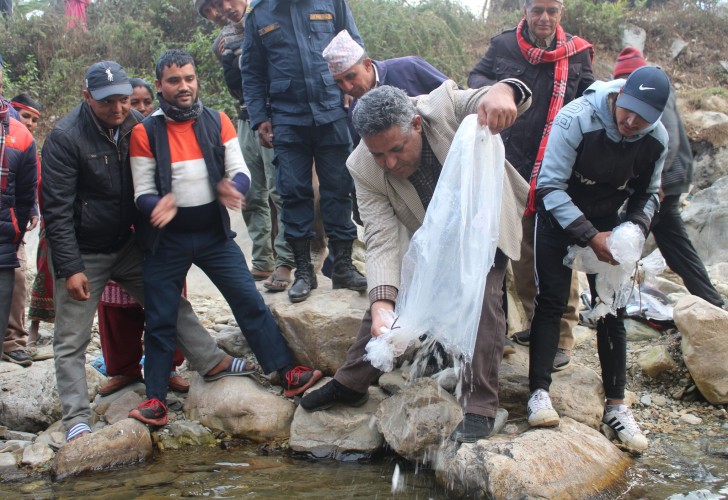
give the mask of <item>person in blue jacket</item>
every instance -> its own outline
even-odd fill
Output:
[[[559,339],[559,323],[567,304],[573,271],[562,263],[570,245],[590,246],[599,260],[613,265],[618,264],[611,252],[608,240],[612,230],[620,223],[619,208],[626,202],[626,220],[637,225],[646,236],[652,217],[659,208],[658,194],[661,173],[667,152],[667,133],[659,120],[670,95],[669,79],[658,67],[646,66],[632,73],[626,81],[594,82],[582,96],[562,108],[555,118],[535,187],[536,216],[535,255],[537,294],[530,341],[528,421],[531,426],[557,426],[560,420],[550,401],[551,371]],[[624,402],[626,379],[626,333],[623,321],[623,308],[598,320],[597,327],[597,343],[606,403],[603,422],[614,430],[627,448],[643,452],[649,443]],[[594,306],[598,298],[594,275],[588,275]]]
[[[310,245],[314,215],[312,168],[314,160],[320,184],[320,204],[324,227],[334,253],[333,287],[366,291],[366,280],[351,263],[352,245],[357,233],[352,218],[352,179],[345,166],[351,145],[341,93],[328,70],[322,51],[339,31],[346,29],[359,44],[363,44],[352,15],[345,0],[300,0],[296,2],[277,0],[254,0],[247,9],[241,66],[244,99],[247,104],[251,127],[259,132],[259,140],[264,147],[275,147],[276,185],[282,200],[282,215],[286,239],[292,248],[296,265],[295,281],[288,293],[292,302],[305,301],[318,284],[311,262]]]

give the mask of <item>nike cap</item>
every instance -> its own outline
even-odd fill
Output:
[[[85,77],[86,87],[95,100],[101,100],[113,95],[131,95],[133,90],[126,73],[122,67],[114,61],[102,61],[92,65],[87,71]]]
[[[616,102],[617,106],[634,112],[650,123],[654,123],[659,120],[667,102],[670,92],[670,84],[667,75],[659,68],[655,66],[644,66],[633,71],[626,81]]]

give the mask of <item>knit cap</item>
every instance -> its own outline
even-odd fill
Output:
[[[621,51],[617,58],[613,73],[613,78],[616,78],[621,75],[629,75],[636,69],[647,65],[647,63],[639,49],[632,46],[628,46]]]

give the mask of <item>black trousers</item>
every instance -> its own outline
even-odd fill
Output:
[[[714,305],[721,307],[724,302],[720,294],[716,291],[702,262],[686,232],[684,224],[678,209],[680,195],[670,195],[664,197],[659,211],[653,219],[651,229],[658,247],[670,269],[679,275],[690,293],[699,297]]]
[[[564,265],[563,260],[570,245],[575,243],[548,213],[540,212],[536,215],[535,257],[537,295],[534,315],[531,326],[529,370],[529,387],[531,392],[540,389],[548,391],[551,383],[551,372],[559,341],[559,322],[567,307],[571,282],[572,270]],[[599,320],[597,324],[597,344],[602,373],[602,379],[607,399],[623,399],[626,379],[626,333],[623,321],[625,310],[619,309],[616,316],[609,314]],[[612,216],[590,221],[599,231],[610,231],[619,224],[618,214]],[[595,275],[588,275],[592,298],[596,301]]]

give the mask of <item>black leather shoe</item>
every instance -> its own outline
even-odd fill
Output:
[[[309,297],[312,289],[316,289],[318,285],[317,279],[311,264],[308,264],[308,269],[303,269],[297,268],[295,272],[295,279],[294,283],[288,291],[289,299],[294,303],[302,302]]]
[[[366,291],[367,287],[367,283],[366,279],[353,264],[351,259],[352,251],[353,241],[332,241],[330,243],[333,250],[334,258],[334,269],[331,277],[333,289],[338,289],[345,288],[357,291]]]
[[[450,435],[450,440],[462,443],[473,443],[479,440],[488,438],[493,432],[495,422],[494,418],[482,416],[477,414],[467,413],[464,418]]]
[[[318,390],[308,393],[301,399],[300,404],[306,411],[317,411],[326,409],[338,403],[353,407],[359,407],[365,404],[369,398],[368,392],[362,393],[349,389],[335,380],[331,380]]]

